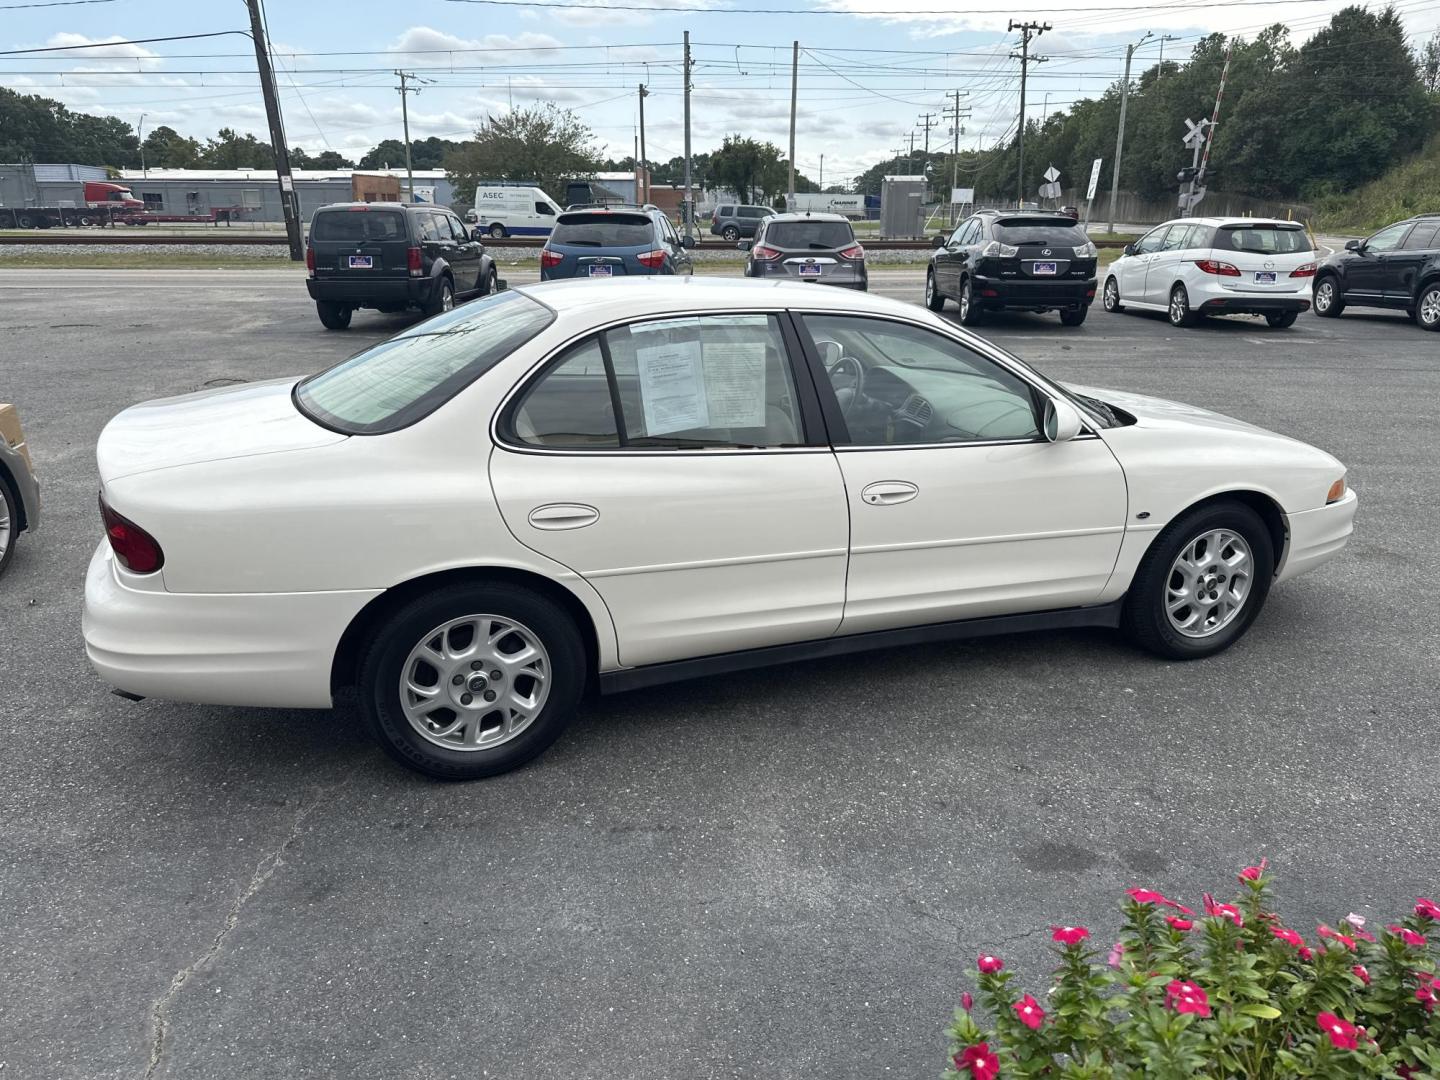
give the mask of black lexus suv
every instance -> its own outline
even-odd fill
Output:
[[[1364,240],[1346,242],[1344,250],[1336,251],[1319,264],[1314,282],[1313,308],[1317,316],[1338,317],[1348,305],[1403,309],[1425,330],[1440,331],[1440,213],[1428,213],[1388,226]]]
[[[319,318],[327,329],[346,329],[356,308],[365,307],[388,313],[417,309],[428,315],[451,309],[454,303],[493,292],[499,285],[494,259],[486,252],[479,229],[471,231],[450,209],[432,204],[344,203],[319,207],[312,217],[307,246],[308,292],[315,301]]]
[[[1014,309],[1042,312],[1059,309],[1062,324],[1075,327],[1083,323],[1096,291],[1097,251],[1074,218],[1062,212],[1023,210],[982,210],[960,223],[948,237],[936,237],[926,280],[925,301],[932,311],[941,311],[948,297],[959,303],[961,323],[970,327],[980,322],[986,310]]]

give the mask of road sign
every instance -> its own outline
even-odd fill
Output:
[[[1086,195],[1087,200],[1092,200],[1096,194],[1102,163],[1102,159],[1096,158],[1093,163]]]
[[[957,188],[951,188],[950,202],[957,205],[974,204],[974,188]]]
[[[1058,180],[1061,174],[1056,170],[1052,164],[1047,169],[1044,175],[1045,180],[1052,184]]]
[[[1182,140],[1183,144],[1188,147],[1197,147],[1204,142],[1206,130],[1211,125],[1208,119],[1202,118],[1198,123],[1187,118],[1185,122],[1188,129]]]
[[[1053,181],[1040,186],[1039,193],[1042,198],[1053,199],[1057,199],[1061,197],[1062,191],[1061,185]]]

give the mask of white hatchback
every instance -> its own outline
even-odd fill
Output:
[[[355,686],[367,726],[391,756],[428,774],[459,779],[505,772],[539,753],[561,732],[587,688],[606,691],[898,644],[1053,627],[1117,627],[1138,644],[1172,660],[1205,657],[1233,643],[1257,616],[1271,587],[1334,556],[1350,537],[1356,505],[1341,464],[1323,451],[1207,410],[1127,394],[1062,386],[982,339],[917,306],[862,293],[756,281],[659,278],[604,283],[552,282],[501,293],[432,318],[317,375],[222,389],[134,406],[110,421],[97,444],[106,537],[88,568],[83,629],[90,663],[125,696],[238,705],[329,708],[338,689]]]
[[[1272,328],[1290,327],[1309,306],[1317,259],[1309,233],[1297,222],[1244,218],[1191,218],[1172,221],[1156,227],[1130,246],[1108,267],[1102,291],[1103,305],[1108,312],[1121,312],[1125,307],[1164,312],[1176,327],[1195,325],[1202,316],[1232,314],[1262,314]]]

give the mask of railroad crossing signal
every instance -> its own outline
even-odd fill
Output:
[[[1187,118],[1185,122],[1188,129],[1182,140],[1184,145],[1191,148],[1197,148],[1203,144],[1207,129],[1212,125],[1208,119],[1202,118],[1198,123]]]
[[[1178,203],[1179,209],[1187,211],[1193,209],[1203,198],[1207,189],[1203,186],[1198,186],[1193,191],[1180,193]]]

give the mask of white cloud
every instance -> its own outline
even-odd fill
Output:
[[[414,26],[405,30],[385,51],[405,62],[430,66],[447,65],[471,67],[538,60],[554,56],[553,47],[561,45],[560,40],[548,34],[527,32],[519,35],[490,34],[474,39],[464,38],[425,26]]]

